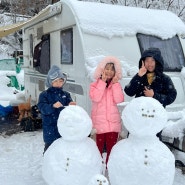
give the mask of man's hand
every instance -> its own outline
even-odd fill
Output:
[[[153,89],[148,89],[145,85],[144,95],[147,97],[153,97],[154,96],[154,92]]]
[[[139,70],[138,75],[141,77],[146,74],[147,70],[145,66],[143,61],[142,60],[142,65],[140,69]]]

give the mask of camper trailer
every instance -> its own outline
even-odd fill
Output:
[[[67,76],[67,80],[64,89],[69,92],[75,101],[86,110],[90,113],[91,104],[88,93],[89,89],[89,85],[93,80],[93,71],[100,60],[105,56],[114,56],[120,59],[123,70],[123,76],[121,83],[123,88],[127,84],[138,69],[138,62],[143,51],[150,47],[157,47],[161,50],[165,63],[165,73],[171,77],[176,87],[178,94],[174,103],[166,108],[171,111],[176,110],[182,110],[185,106],[185,77],[182,75],[181,71],[185,65],[185,38],[185,25],[176,15],[168,11],[162,10],[154,10],[141,8],[112,5],[101,3],[89,2],[85,2],[74,0],[62,0],[47,7],[30,21],[25,24],[23,30],[24,67],[25,75],[25,89],[26,97],[32,96],[32,104],[36,104],[40,93],[45,89],[45,81],[46,75],[50,67],[54,64],[58,65]],[[131,97],[125,96],[125,102],[130,101]]]

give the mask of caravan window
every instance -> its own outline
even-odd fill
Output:
[[[64,64],[73,64],[73,34],[72,29],[69,29],[61,31],[61,63]]]
[[[154,36],[141,34],[137,34],[137,37],[139,44],[141,52],[141,53],[146,49],[150,48],[151,47],[155,47],[160,49],[164,60],[164,71],[181,71],[181,69],[184,65],[185,67],[185,60],[181,45],[178,37],[176,36],[172,37],[171,39],[163,40],[159,38]]]

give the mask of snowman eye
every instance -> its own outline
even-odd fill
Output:
[[[152,111],[155,112],[155,110]]]

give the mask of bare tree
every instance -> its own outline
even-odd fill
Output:
[[[36,14],[48,5],[52,3],[53,2],[57,2],[57,0],[2,0],[0,4],[0,8],[2,7],[4,11],[7,10],[7,12],[14,14],[17,14],[28,15],[32,16]]]
[[[166,10],[170,11],[174,13],[179,17],[185,22],[185,0],[81,0],[84,1],[91,1],[103,3],[112,4],[117,4],[121,5],[126,6],[140,7],[150,9],[159,9]]]

